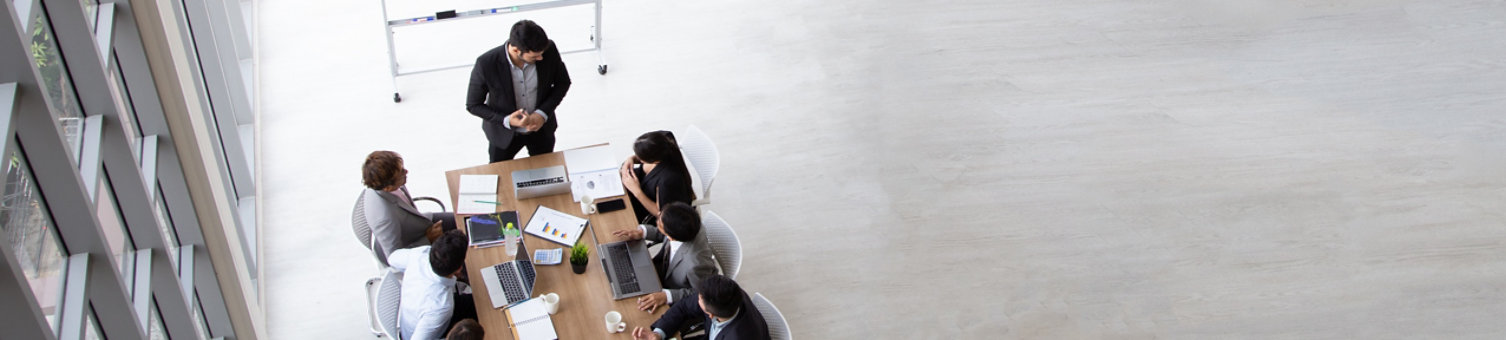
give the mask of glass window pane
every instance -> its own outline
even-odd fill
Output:
[[[93,309],[91,305],[85,315],[86,319],[83,339],[88,340],[99,340],[104,339],[100,334],[99,327],[95,318]]]
[[[114,261],[125,279],[128,290],[132,286],[131,265],[135,262],[130,260],[129,251],[135,249],[119,211],[107,171],[105,176],[100,176],[96,192],[96,215],[101,224],[101,231],[107,246],[112,255]]]
[[[65,138],[68,143],[75,163],[78,162],[80,142],[82,138],[83,115],[67,70],[60,55],[59,48],[45,15],[36,14],[32,23],[32,35],[31,48],[33,61],[42,75],[41,84],[45,89],[49,101],[52,105]]]
[[[135,121],[135,113],[133,109],[133,104],[128,94],[120,68],[117,57],[112,53],[112,62],[110,66],[110,71],[106,76],[111,85],[110,89],[115,101],[117,108],[117,114],[118,118],[126,132],[127,139],[132,150],[138,149],[140,144],[141,134]],[[141,161],[139,153],[133,153],[137,161]]]
[[[165,330],[162,320],[161,314],[154,298],[153,300],[149,316],[148,333],[150,340],[168,340],[170,339]]]
[[[179,241],[176,235],[175,230],[167,210],[164,196],[161,194],[162,190],[159,184],[156,199],[154,203],[155,208],[154,213],[158,223],[159,231],[162,235],[163,239],[167,246],[167,250],[171,256],[169,257],[175,269],[179,262]]]
[[[97,30],[97,21],[99,3],[98,0],[80,0],[85,16],[85,20],[91,31],[91,32]]]
[[[54,225],[24,157],[20,152],[12,151],[8,155],[5,165],[6,184],[0,203],[0,221],[3,225],[6,242],[12,245],[15,258],[21,267],[38,304],[52,327],[57,328],[58,307],[61,301],[64,277],[66,273],[65,248],[58,237]]]
[[[202,339],[209,339],[210,337],[201,302],[199,300],[197,291],[195,290],[193,305],[193,310],[190,311],[192,321],[197,332]]]

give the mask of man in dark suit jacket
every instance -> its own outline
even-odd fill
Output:
[[[513,159],[520,150],[526,147],[530,156],[553,152],[558,118],[556,110],[570,87],[571,81],[555,44],[548,39],[543,29],[530,20],[523,20],[513,25],[508,42],[492,49],[478,57],[470,78],[466,101],[467,111],[483,120],[482,128],[488,139],[490,163]]]
[[[643,239],[664,244],[658,254],[653,257],[654,266],[659,275],[664,291],[651,293],[641,296],[637,301],[640,310],[651,311],[661,305],[670,304],[677,301],[696,298],[696,289],[703,279],[717,274],[717,264],[702,226],[700,215],[689,205],[683,202],[673,202],[663,206],[656,229],[641,224],[638,229],[619,230],[612,233],[622,239],[631,240]]]
[[[652,330],[637,326],[632,333],[635,340],[662,340],[667,338],[667,332],[677,332],[685,329],[693,323],[704,323],[707,340],[769,340],[770,336],[766,322],[749,297],[733,280],[720,275],[707,277],[701,284],[699,298],[695,300],[687,299],[675,302],[672,307],[651,326]]]

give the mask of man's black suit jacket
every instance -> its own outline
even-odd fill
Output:
[[[742,293],[743,307],[734,320],[719,332],[717,338],[709,340],[770,340],[767,323],[747,294]],[[651,327],[663,330],[670,335],[685,328],[694,322],[705,322],[705,329],[710,330],[711,320],[703,311],[696,296],[692,296],[676,301]]]
[[[484,53],[478,57],[472,72],[467,92],[466,103],[467,110],[472,114],[483,119],[482,127],[491,145],[497,148],[506,148],[512,139],[514,131],[504,126],[504,120],[520,107],[515,103],[514,84],[508,61],[507,45],[505,43]],[[571,84],[570,78],[556,46],[551,40],[540,61],[535,65],[538,79],[536,109],[544,111],[550,118],[536,133],[553,134],[556,129],[560,118],[555,110],[565,96]]]

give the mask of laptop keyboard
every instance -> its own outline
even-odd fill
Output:
[[[607,246],[608,258],[616,269],[614,272],[615,280],[619,292],[624,293],[638,292],[639,288],[627,244],[619,243]]]
[[[509,303],[520,301],[527,298],[524,287],[522,286],[513,262],[506,262],[496,266],[498,279],[502,288],[504,295]]]
[[[560,183],[564,182],[564,177],[552,177],[550,178],[540,179],[517,183],[517,187],[529,187],[541,185],[550,184]]]
[[[530,262],[526,260],[520,260],[519,270],[523,276],[522,280],[524,285],[525,299],[527,296],[527,292],[532,292],[534,283],[536,279],[536,274],[534,268]]]

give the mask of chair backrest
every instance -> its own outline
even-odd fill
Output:
[[[372,249],[372,231],[365,217],[365,211],[364,207],[365,195],[364,190],[355,203],[352,215],[352,226],[355,236],[362,245],[368,249]]]
[[[701,209],[701,216],[704,230],[715,257],[722,270],[723,275],[729,278],[735,279],[742,262],[742,246],[738,237],[729,224],[718,215],[709,209]]]
[[[378,322],[382,330],[389,338],[394,340],[401,339],[399,328],[400,303],[402,294],[401,289],[402,289],[401,278],[397,272],[388,270],[381,280],[376,303],[376,311]]]
[[[351,222],[353,230],[355,236],[361,244],[369,250],[379,271],[385,271],[389,266],[384,256],[383,257],[373,245],[374,243],[373,232],[366,218],[364,203],[365,199],[365,193],[363,192],[356,202],[353,209]]]
[[[758,310],[767,323],[769,333],[772,340],[792,340],[787,321],[777,307],[768,300],[760,293],[755,293],[752,300]]]
[[[675,138],[687,162],[699,178],[701,191],[697,201],[709,200],[711,185],[718,172],[720,163],[719,152],[716,146],[709,137],[696,126],[692,125],[675,134]]]

